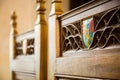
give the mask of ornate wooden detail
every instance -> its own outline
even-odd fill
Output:
[[[63,1],[59,0],[52,0],[52,6],[50,14],[49,13],[50,16],[55,15],[61,15],[63,12],[61,8],[61,2]]]
[[[15,46],[16,48],[15,43],[15,38],[16,40],[15,36],[17,35],[16,25],[17,26],[16,18],[17,18],[15,11],[13,11],[12,13],[11,20],[11,24],[10,22],[11,26],[10,39],[10,56],[12,59],[15,58],[16,54]]]
[[[118,9],[114,9],[107,12],[102,16],[96,25],[94,35],[93,41],[91,47],[92,48],[98,47],[103,48],[107,47],[108,46],[116,44],[120,44],[120,8],[116,8]]]
[[[27,53],[32,54],[34,53],[34,39],[28,39],[27,42],[28,42],[27,45],[28,45],[27,50],[28,48]]]
[[[102,13],[97,14],[93,16],[94,20],[94,30],[93,34],[94,34],[92,41],[92,42],[89,48],[86,47],[84,42],[83,39],[83,27],[82,29],[83,24],[82,24],[84,19],[73,23],[66,25],[68,26],[63,26],[62,28],[62,32],[63,38],[62,36],[63,44],[63,51],[73,50],[88,49],[93,49],[98,47],[99,48],[103,48],[114,45],[120,44],[120,8],[116,8]]]
[[[62,28],[63,30],[63,41],[64,39],[63,49],[64,51],[71,50],[78,50],[84,48],[84,46],[82,41],[82,37],[81,34],[82,36],[81,32],[80,28],[81,30],[80,26],[80,22],[78,20],[78,22],[71,24],[68,25]]]
[[[16,45],[16,41],[17,29],[16,31],[17,24],[16,19],[17,17],[15,11],[13,11],[12,13],[11,20],[11,24],[10,22],[11,26],[10,37],[10,47],[9,45],[10,51],[10,63],[13,63],[12,62],[16,57],[16,49],[15,49],[16,47],[15,43]],[[11,68],[10,66],[10,80],[14,80],[13,79],[15,80],[14,73]],[[10,64],[10,65],[11,65],[12,64]]]
[[[17,55],[23,54],[22,49],[22,42],[18,42],[17,41],[16,46]]]
[[[12,27],[11,32],[11,34],[16,35],[17,33],[17,32],[16,28],[17,24],[16,20],[17,18],[15,11],[13,11],[12,14],[11,19],[11,23],[10,23]]]
[[[40,24],[45,24],[45,22],[46,22],[44,17],[45,15],[45,10],[46,10],[44,6],[45,2],[44,0],[36,0],[37,6],[36,10],[37,14],[37,19],[35,24],[37,24],[35,25],[42,23]]]
[[[26,44],[23,44],[23,42],[24,40],[16,43],[16,47],[17,55],[21,55],[25,54],[23,55],[30,54],[34,54],[34,39],[27,39],[27,44],[26,48],[27,46],[26,53],[23,52],[23,46]]]

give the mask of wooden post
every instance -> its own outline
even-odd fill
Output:
[[[17,34],[16,25],[17,27],[16,19],[17,17],[15,12],[13,10],[11,18],[11,24],[10,22],[11,26],[10,39],[10,46],[9,47],[10,51],[9,49],[10,53],[10,74],[11,80],[15,80],[14,77],[14,73],[12,71],[11,64],[13,60],[14,59],[15,59],[16,55],[16,51],[15,47],[16,45],[15,37]]]
[[[61,5],[60,7],[61,3],[61,0],[52,0],[52,7],[51,11],[49,15],[49,28],[48,32],[49,36],[48,41],[49,39],[48,43],[49,41],[49,48],[48,46],[49,51],[48,49],[49,55],[49,57],[48,62],[49,60],[48,65],[48,80],[55,80],[54,74],[55,72],[55,60],[60,54],[60,27],[58,19],[58,16],[62,14],[63,12],[61,9]]]
[[[47,56],[48,58],[47,54],[48,50],[47,51],[48,45],[47,47],[48,41],[46,40],[48,40],[47,36],[48,38],[48,29],[45,18],[45,9],[44,5],[45,1],[43,0],[38,0],[36,1],[37,3],[37,10],[36,8],[37,15],[37,19],[35,25],[35,29],[34,27],[35,31],[35,64],[36,76],[36,80],[47,80]]]

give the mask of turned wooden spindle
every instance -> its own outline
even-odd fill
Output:
[[[46,10],[44,6],[45,2],[44,0],[36,0],[37,6],[36,11],[37,15],[37,19],[35,24],[37,25],[38,23],[38,25],[41,24],[46,24],[45,17],[45,12]]]
[[[47,54],[47,50],[48,52],[47,48],[48,48],[47,46],[48,42],[47,44],[48,40],[47,42],[48,33],[48,29],[45,18],[45,10],[46,10],[44,6],[45,5],[45,1],[43,0],[37,0],[36,3],[37,1],[37,6],[36,10],[37,14],[37,20],[36,20],[34,29],[35,31],[35,59],[36,65],[35,63],[36,76],[36,80],[47,80],[47,56],[48,58]]]
[[[10,54],[12,59],[14,59],[16,55],[14,54],[16,53],[15,46],[15,37],[17,34],[17,29],[16,31],[17,24],[16,19],[17,17],[15,12],[13,10],[11,18],[11,23],[10,21],[11,26],[10,39]]]
[[[16,39],[15,38],[17,34],[17,29],[16,31],[17,24],[16,19],[17,17],[15,12],[13,10],[11,17],[11,23],[10,21],[11,26],[10,37],[10,43],[9,47],[10,51],[9,49],[10,53],[10,63],[13,63],[12,62],[14,58],[15,60],[16,54]],[[13,65],[10,64],[10,80],[15,80],[15,75],[13,71],[12,72],[12,67],[11,66]]]
[[[48,64],[49,62],[48,69],[48,80],[55,80],[55,74],[54,76],[55,72],[55,63],[56,57],[59,57],[60,55],[61,50],[59,49],[61,49],[60,45],[61,47],[60,42],[60,24],[58,18],[58,16],[62,14],[63,12],[61,8],[61,0],[52,0],[52,6],[51,11],[49,15],[49,27],[48,32],[49,36],[48,40],[50,41],[48,41],[49,45],[48,50],[49,48],[48,53],[49,51],[48,55],[49,54],[48,62],[49,60]]]

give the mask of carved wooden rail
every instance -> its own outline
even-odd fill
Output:
[[[63,48],[63,52],[70,50],[82,50],[98,48],[103,48],[114,45],[120,44],[120,8],[118,8],[120,7],[116,8],[106,11],[100,13],[84,19],[81,19],[75,22],[68,24],[64,26],[62,26],[62,39],[63,45],[62,43]],[[85,34],[83,26],[86,25],[87,25],[88,28],[89,26],[88,31],[88,32],[90,32]],[[84,22],[90,20],[91,18],[91,22],[85,23],[84,25]],[[88,39],[86,43],[84,37],[88,37]],[[92,28],[93,32],[89,30]],[[86,35],[88,36],[85,36]],[[93,39],[90,39],[91,38]]]
[[[27,39],[21,40],[17,42],[16,43],[16,55],[23,55],[24,54],[25,55],[30,54],[34,54],[34,38],[29,38],[31,39]]]

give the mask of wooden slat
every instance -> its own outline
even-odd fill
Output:
[[[104,78],[119,79],[120,79],[120,48],[112,48],[110,49],[97,50],[85,51],[81,51],[80,50],[79,55],[76,56],[64,57],[57,58],[56,63],[56,74],[63,74],[67,75],[80,76],[78,77],[83,76],[83,77],[85,76],[89,77]]]
[[[34,30],[32,30],[25,33],[21,34],[20,34],[16,36],[16,40],[17,42],[22,40],[27,39],[34,38]]]
[[[15,76],[16,80],[35,80],[35,74],[23,73],[19,72],[15,72]]]
[[[17,56],[17,58],[13,61],[12,62],[11,66],[13,71],[27,72],[31,73],[35,73],[35,62],[34,55],[29,55],[23,56],[25,55],[19,55],[21,56]]]
[[[54,76],[58,77],[58,80],[109,80],[107,79],[103,79],[105,78],[99,79],[101,78],[96,78],[84,77],[75,76],[67,75],[57,74]]]

